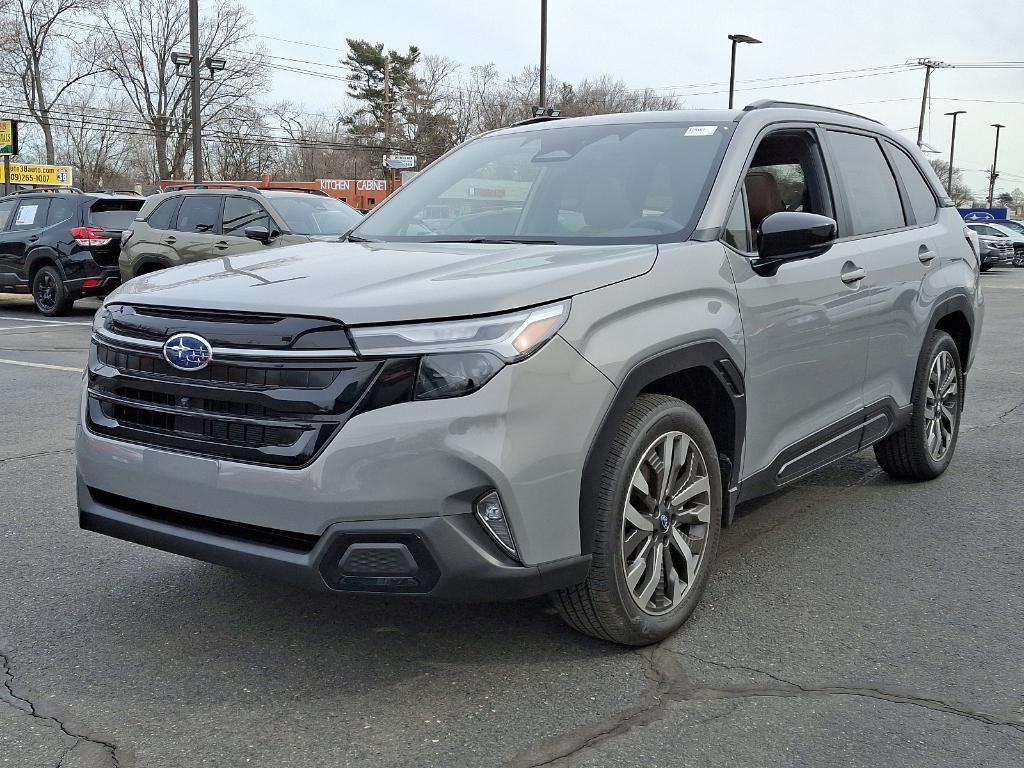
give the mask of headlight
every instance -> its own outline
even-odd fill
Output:
[[[359,353],[368,356],[434,355],[440,353],[488,352],[506,362],[511,363],[524,359],[538,350],[557,333],[568,317],[570,302],[566,301],[509,314],[462,320],[350,329]]]
[[[462,396],[476,391],[491,379],[504,365],[502,361],[489,352],[467,352],[424,356],[420,362],[416,380],[414,396],[415,400],[428,400]]]

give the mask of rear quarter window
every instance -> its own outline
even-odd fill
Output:
[[[934,193],[915,162],[903,151],[890,144],[889,151],[895,167],[902,181],[908,197],[911,209],[917,224],[924,225],[934,222],[937,216],[938,208]]]
[[[181,201],[181,197],[174,197],[163,201],[158,204],[156,208],[147,218],[146,222],[151,228],[159,230],[168,230],[172,229],[178,207]]]

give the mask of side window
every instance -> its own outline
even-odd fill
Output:
[[[746,203],[750,232],[756,233],[762,221],[771,214],[784,211],[800,211],[832,216],[832,204],[825,177],[821,153],[814,132],[803,130],[775,132],[762,139],[757,148],[744,181]]]
[[[28,199],[21,201],[11,226],[11,231],[18,231],[38,229],[44,226],[50,199]]]
[[[246,228],[256,226],[262,226],[270,229],[272,225],[269,215],[260,203],[249,198],[230,196],[225,199],[222,223],[222,235],[244,237]]]
[[[5,230],[13,212],[18,202],[16,199],[0,202],[0,231]]]
[[[175,197],[162,201],[147,219],[147,223],[151,228],[159,230],[168,230],[172,228],[173,222],[182,198],[180,197]]]
[[[736,197],[734,201],[724,229],[723,238],[726,243],[740,252],[751,252],[750,233],[748,225],[745,196],[741,191]]]
[[[46,221],[46,226],[50,226],[67,221],[74,215],[75,207],[71,201],[63,198],[53,198],[50,203]]]
[[[184,196],[178,214],[175,229],[182,232],[210,234],[218,234],[223,196],[219,195],[198,194],[190,196]]]
[[[917,224],[924,225],[929,224],[935,221],[938,209],[937,203],[931,187],[922,175],[917,165],[905,152],[890,144],[889,154],[904,186]]]
[[[829,135],[838,174],[841,180],[855,235],[869,234],[904,227],[906,223],[895,179],[877,140],[870,136],[829,130]]]

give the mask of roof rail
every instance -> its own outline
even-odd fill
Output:
[[[108,189],[103,191],[104,194],[113,195],[142,196],[144,196],[135,190],[126,190]]]
[[[564,117],[560,115],[543,115],[525,119],[512,123],[510,127],[516,127],[550,121],[564,119]]]
[[[880,121],[852,112],[831,107],[805,103],[779,100],[763,99],[751,103],[743,108],[743,112],[748,112],[762,109],[773,108],[785,108],[808,109],[832,113],[840,114],[865,120],[881,125]]]
[[[215,190],[222,189],[244,191],[260,194],[262,190],[253,186],[211,182],[212,183],[190,184],[183,184],[165,187],[160,191],[165,192],[170,192],[194,190]]]
[[[328,193],[321,189],[284,186],[275,186],[273,187],[268,187],[261,190],[270,192],[277,191],[300,192],[318,196],[331,197]]]
[[[40,192],[66,192],[76,194],[84,194],[82,189],[74,187],[55,185],[43,185],[27,189],[16,190],[10,193],[12,195],[21,195],[32,194]]]

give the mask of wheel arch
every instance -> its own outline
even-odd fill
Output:
[[[133,277],[162,269],[170,268],[172,266],[166,258],[160,256],[147,254],[139,258],[138,262],[135,264]]]
[[[921,355],[926,354],[927,342],[936,330],[944,331],[952,337],[961,359],[961,365],[964,371],[968,369],[972,348],[975,319],[974,311],[969,297],[960,292],[943,298],[937,302],[931,316],[928,328],[922,343]]]
[[[592,553],[595,528],[595,516],[602,461],[609,449],[619,423],[637,396],[643,393],[665,394],[683,400],[696,410],[708,426],[715,441],[723,481],[723,525],[731,524],[736,495],[730,490],[737,487],[746,422],[746,409],[743,377],[733,358],[719,342],[708,340],[694,343],[662,352],[638,363],[629,370],[604,415],[586,457],[580,496],[580,533],[582,554]]]
[[[28,283],[30,290],[38,272],[43,266],[53,266],[58,272],[63,283],[67,280],[66,274],[60,262],[60,258],[59,254],[47,247],[36,249],[30,252],[26,259]]]

